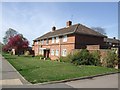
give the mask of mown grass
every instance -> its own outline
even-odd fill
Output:
[[[61,80],[74,78],[86,76],[90,76],[98,74],[108,73],[111,72],[117,72],[118,70],[111,68],[102,67],[96,66],[76,66],[70,63],[66,63],[54,61],[46,60],[47,61],[41,60],[40,61],[39,57],[35,57],[29,56],[28,57],[22,56],[18,56],[6,54],[3,54],[4,57],[18,70],[25,79],[32,83],[40,83],[52,81],[56,81]]]

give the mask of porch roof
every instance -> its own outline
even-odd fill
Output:
[[[50,48],[40,48],[40,50],[50,50]]]

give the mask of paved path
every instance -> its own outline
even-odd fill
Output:
[[[17,69],[14,69],[12,65],[0,55],[0,61],[2,64],[2,73],[1,71],[2,75],[2,78],[0,80],[0,84],[5,85],[16,85],[29,84],[26,80],[24,80],[22,76],[15,70]]]

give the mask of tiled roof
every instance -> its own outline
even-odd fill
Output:
[[[106,37],[106,36],[96,31],[92,30],[92,29],[85,26],[81,24],[74,24],[76,25],[72,25],[68,27],[63,28],[53,31],[51,31],[35,39],[35,40],[39,40],[52,37],[66,35],[67,34],[71,34],[75,33],[80,34],[89,35],[101,37]]]
[[[120,40],[116,39],[108,38],[104,38],[104,42],[115,43],[119,43],[120,45]]]

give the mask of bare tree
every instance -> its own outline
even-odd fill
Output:
[[[7,44],[10,37],[12,36],[12,37],[18,34],[19,33],[15,30],[11,28],[9,28],[5,33],[5,37],[4,35],[3,40],[4,44]]]

